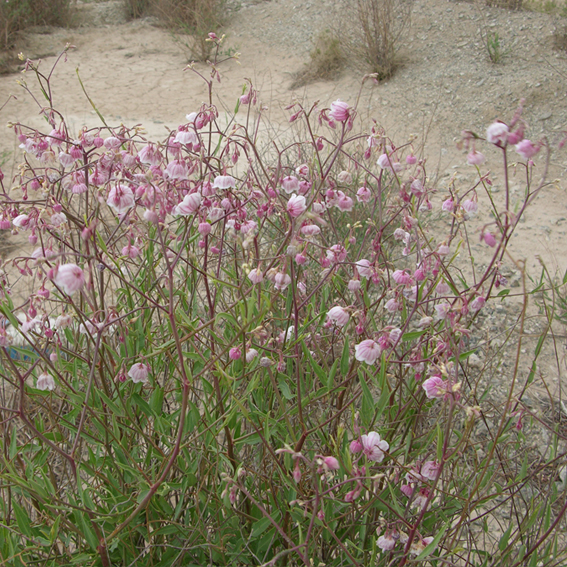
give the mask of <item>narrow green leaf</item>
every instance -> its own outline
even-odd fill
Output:
[[[162,408],[164,396],[164,390],[159,386],[157,386],[151,396],[150,401],[150,407],[154,415],[159,416],[162,412]]]
[[[443,432],[438,422],[437,425],[437,460],[439,463],[442,461],[443,453]]]
[[[509,527],[508,528],[501,537],[498,544],[499,551],[503,551],[507,548],[509,539],[512,531],[513,525],[512,521]]]
[[[12,505],[15,515],[17,525],[21,532],[28,537],[32,537],[32,533],[31,526],[27,512],[14,501]]]
[[[255,538],[262,534],[268,527],[272,525],[270,518],[265,517],[254,523],[251,534],[251,538]]]
[[[152,415],[152,411],[150,407],[146,401],[138,394],[137,393],[133,393],[131,397],[132,401],[136,404],[147,417],[151,417]]]
[[[279,389],[286,400],[291,400],[295,397],[293,393],[291,391],[289,387],[289,386],[284,378],[278,380]]]
[[[444,526],[438,532],[435,536],[432,542],[427,545],[424,550],[420,553],[416,559],[416,561],[422,561],[428,557],[437,547],[441,539],[449,527],[450,526],[450,522]]]
[[[12,436],[10,442],[9,452],[9,456],[10,460],[14,459],[14,458],[18,452],[17,436],[15,427],[11,427],[11,434]]]
[[[330,370],[329,370],[327,383],[326,385],[329,390],[333,387],[334,383],[335,376],[337,372],[339,364],[339,360],[337,359],[336,359],[332,366]]]
[[[59,531],[59,527],[61,519],[61,515],[59,514],[58,514],[50,530],[50,535],[49,535],[51,543],[53,544],[56,540],[58,536]]]
[[[349,363],[349,343],[346,339],[344,342],[343,350],[341,358],[340,365],[341,374],[345,377],[347,376],[350,364]]]
[[[364,375],[364,372],[361,367],[359,370],[359,379],[362,390],[362,395],[361,416],[362,420],[367,423],[371,420],[374,415],[374,401],[372,395],[368,386],[366,383]]]
[[[426,333],[428,331],[425,330],[421,331],[414,331],[402,334],[402,341],[404,342],[408,342],[420,337]]]

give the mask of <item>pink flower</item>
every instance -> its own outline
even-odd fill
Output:
[[[65,152],[60,152],[59,156],[59,160],[61,164],[64,168],[68,168],[72,166],[73,165],[75,160],[74,159],[71,155]]]
[[[232,176],[228,175],[222,175],[215,177],[213,184],[213,188],[223,189],[236,188],[236,181]]]
[[[390,331],[389,336],[389,341],[391,345],[396,345],[400,339],[402,335],[402,330],[398,328],[394,328]]]
[[[538,153],[539,147],[534,145],[530,140],[526,139],[517,144],[515,148],[518,154],[523,158],[527,160],[531,158]]]
[[[282,187],[287,194],[295,193],[299,191],[300,186],[299,181],[295,176],[285,176],[282,181]]]
[[[71,190],[72,194],[81,194],[86,193],[88,189],[86,184],[82,182],[78,182],[74,184],[73,183]]]
[[[143,214],[143,219],[153,224],[157,224],[159,221],[159,217],[157,213],[153,210],[149,209],[146,209]]]
[[[442,320],[446,318],[450,310],[451,306],[449,303],[445,302],[437,305],[435,305],[436,315],[436,319],[438,320]]]
[[[367,203],[370,201],[371,197],[371,192],[369,188],[365,186],[358,188],[357,195],[357,200],[358,202]]]
[[[338,244],[332,246],[326,252],[326,256],[330,261],[335,262],[344,262],[347,255],[347,251],[342,245]]]
[[[108,149],[116,149],[120,147],[121,145],[121,140],[117,138],[112,136],[107,138],[104,141],[104,146]]]
[[[362,435],[361,440],[363,448],[363,452],[370,461],[381,462],[384,457],[384,452],[389,450],[389,445],[386,441],[382,440],[379,434],[375,432],[371,432],[367,435]]]
[[[338,191],[338,195],[336,205],[342,212],[347,212],[352,210],[354,204],[352,199],[344,194],[342,191]]]
[[[174,160],[168,164],[165,171],[165,176],[173,180],[186,180],[187,178],[188,172],[185,161],[181,160]]]
[[[153,166],[157,166],[163,158],[162,154],[159,151],[153,144],[148,144],[142,148],[138,154],[138,157],[141,163],[147,164]]]
[[[486,301],[485,297],[479,296],[472,301],[469,306],[471,311],[476,312],[480,310],[485,305]]]
[[[240,359],[242,354],[240,348],[236,347],[232,348],[231,348],[229,352],[229,358],[232,360],[236,360]]]
[[[262,282],[264,278],[262,272],[259,267],[255,269],[252,269],[248,274],[248,278],[250,279],[253,284],[258,284]]]
[[[22,214],[17,216],[12,220],[13,225],[18,228],[20,228],[24,230],[26,230],[31,227],[30,226],[30,221],[31,223],[30,217],[26,214]]]
[[[338,122],[346,122],[350,116],[349,107],[348,103],[338,100],[330,104],[331,108],[329,114],[330,117]]]
[[[452,198],[448,198],[450,199],[445,200],[442,205],[442,210],[448,212],[453,212],[454,208],[454,202]]]
[[[291,282],[291,277],[287,274],[280,272],[278,273],[277,273],[274,280],[275,288],[282,291],[286,289],[289,285]]]
[[[358,498],[360,496],[362,488],[360,486],[354,490],[348,492],[345,496],[344,501],[348,503],[352,502]]]
[[[82,288],[85,282],[85,277],[81,268],[74,264],[64,264],[58,266],[56,274],[53,281],[60,288],[68,295],[71,295]]]
[[[198,224],[198,232],[203,236],[209,235],[212,229],[211,225],[207,222],[203,222]]]
[[[302,476],[301,471],[299,467],[299,459],[298,457],[295,461],[294,469],[292,474],[295,482],[298,483],[300,482]]]
[[[466,214],[467,219],[471,218],[476,215],[476,214],[478,210],[478,206],[477,202],[469,199],[466,199],[461,205]]]
[[[197,134],[192,130],[180,130],[176,135],[174,141],[179,143],[183,145],[199,145],[199,140]]]
[[[467,163],[470,165],[474,165],[479,166],[483,164],[485,160],[485,156],[481,153],[474,150],[467,155]]]
[[[434,481],[438,473],[439,468],[440,464],[436,461],[427,461],[422,465],[420,473],[424,478],[429,480]]]
[[[414,555],[418,555],[435,539],[432,537],[427,537],[425,538],[416,538],[411,544],[410,549],[410,553]],[[417,503],[417,497],[415,503]]]
[[[124,256],[126,256],[132,259],[134,259],[138,257],[140,253],[140,251],[137,247],[130,244],[122,248],[121,253]]]
[[[54,325],[55,329],[62,329],[69,328],[72,324],[73,321],[71,315],[64,313],[61,315],[59,315],[55,321]]]
[[[251,363],[258,355],[258,351],[255,349],[251,348],[246,350],[246,354],[245,358],[247,363]]]
[[[427,397],[431,399],[436,398],[440,398],[444,396],[447,391],[447,382],[443,380],[440,376],[433,376],[422,383],[422,387],[425,391]]]
[[[442,280],[436,287],[436,293],[440,295],[445,295],[450,292],[450,287],[445,280]]]
[[[175,208],[173,212],[176,215],[187,216],[196,213],[201,203],[202,199],[201,195],[198,193],[190,193],[185,196],[182,202],[178,204]]]
[[[402,167],[400,163],[393,160],[395,159],[394,155],[389,155],[385,153],[378,157],[377,165],[383,169],[393,172],[397,172],[401,171]]]
[[[310,225],[305,225],[301,227],[300,232],[306,236],[307,237],[311,237],[320,234],[321,230],[317,225],[313,224],[308,224]]]
[[[356,439],[351,442],[349,447],[351,452],[355,454],[360,453],[363,449],[363,447],[361,441],[357,439]]]
[[[421,268],[417,268],[414,273],[413,276],[416,281],[420,282],[425,280],[426,276],[423,269]]]
[[[327,471],[334,471],[339,469],[340,465],[338,461],[335,457],[331,456],[326,456],[328,457],[321,457],[322,465],[323,469]]]
[[[361,277],[368,278],[372,276],[373,272],[369,260],[365,259],[360,259],[362,260],[357,261],[355,265],[358,272]]]
[[[336,306],[328,311],[327,316],[329,320],[333,322],[338,326],[344,326],[348,323],[350,316],[347,310],[339,306]]]
[[[487,136],[486,138],[488,142],[496,145],[502,147],[506,145],[509,133],[509,129],[507,125],[501,122],[495,122],[488,127],[487,132]]]
[[[422,181],[419,179],[414,179],[410,187],[411,192],[417,197],[419,197],[423,194],[425,189],[424,188]]]
[[[361,284],[360,280],[356,279],[351,279],[348,284],[348,287],[349,291],[354,292],[360,290],[361,286]]]
[[[306,200],[304,196],[293,194],[289,200],[287,204],[287,210],[290,215],[295,218],[298,217],[306,211]]]
[[[385,307],[385,308],[388,312],[393,313],[398,312],[396,311],[401,310],[402,306],[395,298],[391,298],[386,302]]]
[[[496,244],[496,239],[489,231],[485,231],[482,235],[482,238],[487,245],[493,248]]]
[[[122,184],[117,184],[110,189],[107,201],[107,205],[116,210],[119,215],[124,213],[134,206],[135,202],[134,199],[134,195],[130,187]]]
[[[376,545],[384,551],[389,551],[393,549],[396,543],[396,539],[392,535],[391,531],[386,529],[386,532],[376,540]]]
[[[409,240],[410,234],[403,229],[401,228],[396,228],[393,234],[395,240],[407,242]]]
[[[55,389],[55,382],[53,376],[52,376],[46,372],[44,372],[38,376],[36,384],[36,389],[44,391],[48,390],[51,391]]]
[[[404,270],[397,270],[393,272],[392,277],[397,284],[402,285],[407,285],[411,283],[412,279],[411,275]]]
[[[372,366],[380,356],[382,351],[382,349],[378,343],[371,339],[367,339],[355,346],[355,356],[356,360],[367,363]]]
[[[135,363],[128,372],[128,376],[131,378],[134,383],[140,383],[138,382],[146,383],[148,378],[149,370],[149,366],[143,363]]]

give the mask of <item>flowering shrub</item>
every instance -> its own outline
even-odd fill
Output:
[[[278,152],[268,155],[258,134],[263,116],[258,93],[250,83],[237,104],[235,116],[224,127],[212,100],[195,110],[161,143],[145,139],[142,128],[85,128],[74,135],[49,98],[41,111],[48,125],[44,131],[14,123],[24,158],[14,183],[2,178],[0,228],[27,236],[31,249],[14,257],[1,276],[2,438],[0,554],[8,565],[73,565],[403,565],[427,560],[434,564],[511,565],[561,556],[556,540],[567,506],[554,506],[558,489],[553,479],[528,497],[523,489],[548,465],[565,458],[557,449],[542,462],[523,460],[524,436],[516,424],[522,397],[512,399],[517,371],[488,443],[481,446],[472,433],[486,418],[478,383],[466,364],[475,321],[504,280],[499,267],[521,214],[540,189],[531,184],[532,161],[522,162],[527,174],[525,198],[516,215],[510,212],[508,185],[503,204],[495,201],[475,147],[490,145],[469,132],[466,137],[480,175],[476,185],[446,194],[442,208],[451,222],[437,241],[425,229],[434,204],[424,161],[416,159],[409,144],[397,146],[377,126],[361,131],[355,107],[338,100],[328,110],[294,104],[288,109],[297,136],[273,141]],[[467,283],[456,261],[458,248],[476,228],[483,231],[490,259]],[[517,114],[511,123],[489,127],[488,136],[506,163],[513,142],[526,152],[521,118]],[[494,214],[490,227],[474,225],[481,190],[487,193]],[[47,95],[49,79],[29,60],[25,72],[35,73]],[[21,302],[13,299],[24,281],[30,291]],[[503,525],[499,515],[512,501],[514,512]],[[207,81],[210,93],[219,73],[214,65]]]

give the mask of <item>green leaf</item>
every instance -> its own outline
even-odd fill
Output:
[[[344,342],[343,350],[341,358],[340,365],[341,374],[346,377],[348,373],[350,364],[349,357],[349,343],[346,339]]]
[[[425,330],[421,331],[414,331],[402,334],[402,341],[404,342],[408,342],[420,337],[426,333],[428,331]]]
[[[374,402],[372,394],[365,380],[364,373],[361,367],[359,370],[359,379],[362,391],[361,417],[364,422],[369,423],[374,415]]]
[[[390,394],[387,388],[383,388],[381,392],[380,397],[376,405],[377,411],[376,417],[379,419],[384,411],[389,406]]]
[[[309,363],[311,368],[318,377],[322,384],[326,385],[328,380],[327,373],[316,363],[308,349],[305,344],[302,344],[304,353]]]
[[[154,391],[150,399],[150,406],[152,411],[154,415],[159,416],[162,412],[162,408],[164,396],[164,391],[162,387],[157,386]]]
[[[294,395],[291,391],[289,387],[289,386],[284,378],[282,378],[278,380],[278,382],[279,388],[282,394],[287,400],[291,400],[295,397]]]
[[[517,480],[520,481],[527,477],[528,461],[528,456],[527,452],[526,452],[523,460],[521,469],[518,475]]]
[[[56,541],[59,531],[59,527],[61,519],[61,515],[59,514],[58,514],[50,530],[50,532],[49,537],[52,544]]]
[[[14,426],[11,430],[12,438],[11,436],[9,451],[9,456],[10,460],[14,459],[14,458],[18,452],[17,438],[16,429]]]
[[[508,528],[501,537],[498,544],[499,551],[503,551],[507,548],[509,539],[512,531],[513,525],[512,521]]]
[[[502,289],[497,295],[497,297],[502,297],[502,298],[506,296],[510,293],[510,289]]]
[[[141,398],[139,394],[135,393],[134,392],[131,396],[132,401],[136,404],[147,417],[151,417],[153,414],[151,409],[147,402]]]
[[[336,359],[332,366],[330,370],[329,370],[327,383],[326,385],[328,389],[332,388],[334,384],[334,379],[339,365],[339,361],[340,360]]]
[[[437,424],[437,459],[438,463],[441,463],[443,455],[443,432],[438,422]]]
[[[416,561],[421,561],[425,559],[435,550],[441,539],[449,527],[451,523],[448,523],[436,534],[432,542],[427,545],[424,550],[420,553],[416,559]]]
[[[271,518],[265,517],[254,523],[251,534],[251,538],[255,538],[262,534],[268,527],[272,525]]]
[[[14,501],[12,505],[14,510],[16,520],[18,527],[23,534],[29,537],[32,537],[32,533],[31,526],[27,512]]]

